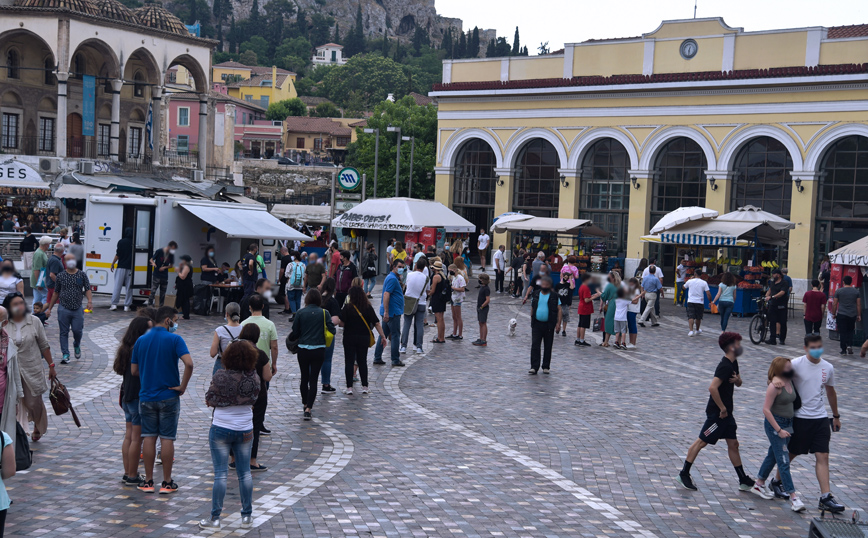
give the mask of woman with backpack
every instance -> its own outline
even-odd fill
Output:
[[[291,262],[287,265],[285,273],[286,282],[286,295],[290,310],[294,316],[299,311],[304,287],[304,278],[306,266],[300,259],[299,253],[295,251],[290,252]]]
[[[239,304],[235,302],[230,302],[225,309],[225,324],[218,327],[215,330],[210,350],[210,356],[215,359],[212,375],[222,368],[221,356],[223,352],[230,344],[238,339],[242,329],[241,324],[240,313],[241,309]]]
[[[378,258],[374,243],[368,243],[366,254],[363,259],[362,264],[363,269],[362,276],[365,280],[364,291],[368,299],[372,299],[372,292],[376,284],[376,280],[378,273]]]

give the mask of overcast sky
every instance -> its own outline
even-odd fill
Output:
[[[539,43],[548,41],[551,50],[561,49],[564,43],[592,39],[636,36],[653,31],[662,20],[693,18],[694,0],[544,0],[540,1],[516,0],[436,0],[437,12],[444,16],[461,18],[466,31],[476,26],[487,29],[493,28],[512,43],[515,27],[519,25],[521,45],[528,45],[531,54],[536,54]],[[868,23],[868,0],[698,0],[697,17],[722,17],[729,26],[743,28],[747,31],[812,26],[833,26]]]

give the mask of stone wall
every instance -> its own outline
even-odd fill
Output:
[[[275,161],[265,160],[261,161],[251,160],[236,163],[236,171],[240,164],[244,187],[250,188],[250,195],[284,197],[288,189],[292,189],[295,195],[311,194],[319,192],[330,192],[333,171],[335,174],[339,169],[302,166],[297,167],[283,166],[277,167]]]

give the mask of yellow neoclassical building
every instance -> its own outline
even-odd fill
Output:
[[[868,234],[868,62],[868,25],[817,27],[750,32],[728,26],[721,18],[664,21],[657,29],[641,36],[566,44],[563,52],[542,56],[443,61],[443,82],[430,93],[439,100],[436,199],[486,229],[495,215],[511,210],[546,216],[589,218],[611,233],[610,249],[632,260],[651,255],[673,265],[675,250],[639,241],[662,215],[681,206],[700,205],[724,212],[750,204],[795,221],[785,259],[799,290],[816,272],[818,257],[838,245]]]

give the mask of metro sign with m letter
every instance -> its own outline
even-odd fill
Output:
[[[347,167],[340,170],[338,177],[339,184],[342,189],[346,191],[353,191],[358,189],[361,185],[361,176],[355,168]]]

